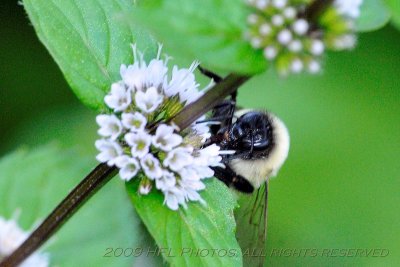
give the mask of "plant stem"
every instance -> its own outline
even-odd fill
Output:
[[[66,198],[64,198],[61,202],[53,211],[25,241],[10,255],[0,262],[0,267],[16,267],[27,258],[61,228],[74,213],[113,177],[117,174],[117,167],[110,167],[106,164],[99,164],[96,168],[77,185]],[[173,121],[178,127],[182,130],[191,125],[197,119],[238,88],[242,84],[250,78],[246,76],[239,76],[234,74],[230,74],[224,79],[213,87],[196,101],[185,107],[181,112],[177,114]]]
[[[220,82],[215,85],[212,89],[208,91],[200,98],[196,101],[188,105],[184,108],[174,117],[172,121],[181,129],[185,129],[189,126],[196,120],[232,93],[236,91],[238,87],[248,80],[251,76],[242,76],[234,74],[230,74],[224,79]]]
[[[17,266],[27,258],[46,241],[89,199],[116,174],[117,169],[114,167],[110,167],[105,164],[99,164],[96,168],[79,183],[66,198],[64,198],[61,202],[45,220],[41,224],[12,254],[7,257],[0,263],[0,267],[12,267]]]

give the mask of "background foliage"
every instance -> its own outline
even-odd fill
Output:
[[[249,107],[266,108],[278,114],[287,124],[291,134],[292,142],[290,157],[277,179],[271,182],[269,205],[269,232],[268,249],[335,248],[385,248],[390,250],[390,255],[384,258],[359,257],[353,258],[313,257],[268,257],[269,265],[288,266],[307,264],[311,266],[330,265],[393,265],[400,260],[399,230],[400,216],[398,205],[400,198],[398,191],[400,183],[398,158],[400,154],[400,105],[399,77],[400,57],[399,49],[400,33],[389,26],[376,32],[361,34],[358,48],[350,53],[332,53],[327,55],[324,74],[317,76],[302,76],[280,79],[272,72],[257,76],[242,88],[239,95],[239,104]],[[13,1],[3,1],[0,5],[0,51],[0,115],[0,156],[5,154],[23,145],[33,148],[56,139],[62,148],[75,147],[81,156],[93,157],[95,150],[93,145],[96,135],[95,114],[81,105],[72,94],[58,68],[45,49],[39,42],[21,7]],[[75,219],[76,229],[72,225],[61,230],[59,240],[61,244],[69,242],[67,236],[80,237],[80,243],[88,247],[93,262],[104,262],[103,253],[106,247],[114,244],[103,243],[105,247],[95,246],[90,236],[82,235],[82,227],[93,234],[102,236],[118,227],[114,224],[104,224],[105,229],[92,227],[100,221],[84,213],[96,212],[87,207],[88,211],[82,210]],[[66,177],[58,182],[65,191],[83,175]],[[108,187],[112,194],[125,193],[120,183],[110,183]],[[115,246],[124,247],[134,246],[134,240],[118,239]],[[128,259],[115,257],[109,265],[120,266]],[[54,257],[63,261],[69,255],[59,256],[56,246],[53,250]],[[22,213],[21,218],[25,229],[31,225]],[[95,161],[90,158],[82,168],[89,169]],[[121,208],[116,199],[112,197],[116,209]],[[11,211],[0,210],[4,215],[9,216]],[[5,172],[0,172],[0,180],[4,178]],[[172,54],[179,61],[179,56]]]

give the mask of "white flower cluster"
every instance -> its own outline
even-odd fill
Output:
[[[0,216],[0,263],[3,258],[9,255],[23,243],[28,236],[28,233],[24,231],[19,227],[14,219],[7,220]],[[23,267],[45,267],[49,266],[49,262],[48,255],[42,253],[36,252],[29,257],[23,262],[18,266]]]
[[[211,166],[222,166],[219,146],[213,145],[200,149],[203,143],[210,135],[208,126],[203,124],[194,125],[180,134],[176,133],[175,127],[162,123],[178,112],[186,105],[197,99],[202,93],[198,88],[193,72],[199,63],[194,62],[188,69],[173,67],[170,80],[168,74],[167,60],[160,60],[161,46],[157,57],[147,64],[134,45],[133,49],[135,64],[127,66],[122,65],[120,71],[122,80],[112,85],[111,92],[104,98],[106,105],[114,111],[111,115],[102,114],[97,116],[96,120],[100,128],[97,133],[103,137],[95,142],[95,146],[100,152],[96,158],[101,162],[105,162],[110,166],[118,166],[121,179],[128,181],[135,177],[140,180],[139,193],[144,195],[149,193],[154,186],[164,194],[165,198],[164,202],[171,210],[177,210],[180,205],[186,208],[186,201],[197,201],[204,202],[197,191],[205,189],[202,179],[214,176]],[[149,132],[152,127],[155,131]]]
[[[311,73],[318,73],[321,69],[321,57],[327,48],[338,50],[354,48],[355,42],[355,38],[352,27],[352,20],[358,16],[359,12],[359,6],[363,0],[336,0],[334,7],[330,9],[329,19],[322,19],[319,23],[318,27],[311,25],[303,16],[306,5],[309,1],[293,1],[293,4],[286,0],[247,0],[248,4],[254,8],[255,12],[249,15],[247,19],[250,26],[248,31],[245,36],[254,48],[263,50],[263,54],[266,60],[274,62],[277,69],[281,74],[295,73],[299,73],[305,70]]]

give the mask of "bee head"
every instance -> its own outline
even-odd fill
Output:
[[[255,111],[251,111],[253,112],[248,112],[241,116],[236,121],[232,126],[229,132],[229,138],[231,143],[233,147],[239,150],[246,151],[263,151],[268,149],[273,143],[272,127],[271,122],[269,118],[266,113]]]

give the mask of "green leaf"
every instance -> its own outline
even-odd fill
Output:
[[[386,3],[390,10],[392,14],[392,20],[393,24],[399,28],[400,30],[400,1],[396,0],[385,0]]]
[[[182,208],[177,211],[173,211],[163,205],[164,195],[158,191],[153,190],[151,194],[144,196],[137,194],[138,184],[137,180],[127,184],[127,189],[136,210],[159,247],[159,252],[163,255],[165,260],[173,266],[242,266],[241,250],[235,238],[235,223],[233,215],[233,209],[236,203],[228,189],[221,182],[211,179],[206,181],[207,189],[202,192],[202,196],[207,203],[207,207],[197,203],[189,203],[187,210]]]
[[[267,64],[260,51],[255,51],[243,37],[246,27],[246,19],[249,12],[243,0],[204,0],[198,1],[176,0],[161,0],[154,1],[135,10],[131,18],[136,23],[141,24],[149,28],[168,49],[175,57],[184,57],[190,60],[199,59],[203,65],[215,70],[248,74],[261,72],[265,70]]]
[[[390,18],[390,13],[384,3],[384,0],[364,0],[361,7],[360,12],[360,16],[356,22],[356,30],[362,32],[377,30],[387,24]]]
[[[24,0],[23,3],[31,21],[40,39],[58,64],[74,92],[83,103],[95,109],[104,109],[103,96],[109,91],[111,83],[120,80],[119,71],[121,64],[133,63],[131,45],[133,43],[137,43],[139,48],[148,53],[156,53],[156,48],[153,41],[148,34],[138,27],[134,28],[125,18],[124,14],[130,12],[133,8],[133,1],[127,0],[87,0],[83,1],[75,0]]]
[[[142,233],[140,232],[140,221],[130,208],[131,204],[124,191],[123,183],[115,178],[100,191],[68,221],[50,241],[45,244],[45,251],[50,253],[51,266],[76,266],[78,258],[80,266],[132,266],[135,257],[104,257],[107,248],[133,248],[140,247]],[[91,169],[96,164],[93,160],[82,157],[73,151],[62,151],[55,145],[48,145],[31,151],[23,150],[16,151],[0,160],[0,217],[10,218],[18,209],[21,213],[18,221],[24,230],[32,229],[40,220],[45,218],[70,191]]]

